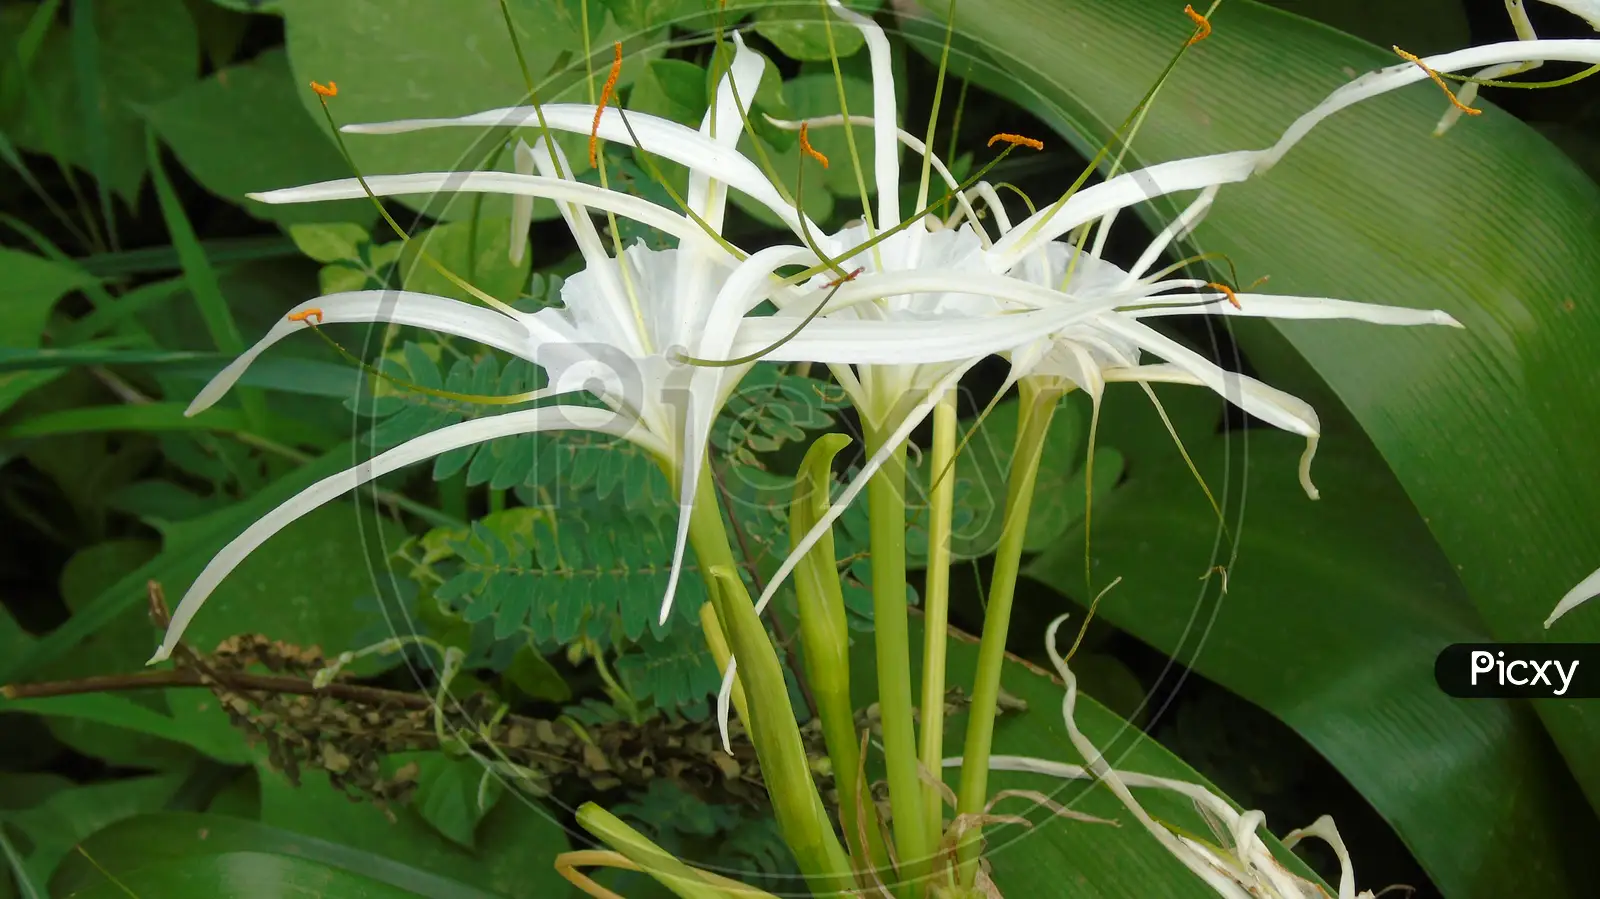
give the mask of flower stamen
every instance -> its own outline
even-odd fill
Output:
[[[1475,116],[1481,114],[1483,110],[1468,106],[1459,100],[1437,71],[1431,68],[1417,56],[1406,51],[1397,46],[1393,46],[1392,50],[1402,58],[1414,64],[1424,71],[1438,86],[1446,95],[1454,107],[1462,113]]]
[[[1242,310],[1242,306],[1234,290],[1230,287],[1219,282],[1208,282],[1205,286],[1215,289],[1223,293],[1226,297],[1228,301],[1234,308]]]
[[[864,272],[865,267],[859,267],[845,275],[824,285],[827,288],[835,288],[848,281],[852,281]]]
[[[338,92],[336,82],[330,80],[326,85],[313,81],[310,82],[310,86],[316,94],[323,98],[336,97]]]
[[[986,146],[991,147],[998,142],[1003,142],[1015,146],[1024,146],[1037,151],[1043,151],[1043,141],[1013,133],[997,133],[988,140]]]
[[[813,146],[808,139],[808,124],[802,121],[799,131],[799,145],[802,153],[818,161],[826,170],[829,166],[829,161],[827,157]]]
[[[597,104],[588,144],[589,162],[592,167],[597,165],[598,131],[604,111],[613,95],[619,78],[623,55],[622,42],[614,42],[614,59]]]
[[[322,322],[324,316],[321,308],[312,308],[296,313],[292,313],[287,316],[287,320],[293,322],[305,322],[309,325],[314,327]]]
[[[1185,46],[1191,46],[1207,38],[1212,33],[1212,27],[1207,17],[1193,9],[1192,5],[1186,5],[1183,12],[1196,24],[1197,32],[1187,40]]]

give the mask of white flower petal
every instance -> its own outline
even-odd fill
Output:
[[[1276,145],[1265,153],[1260,165],[1262,172],[1273,165],[1320,122],[1339,111],[1354,104],[1430,77],[1422,68],[1410,62],[1403,63],[1365,74],[1334,91],[1321,103],[1295,121],[1285,132]],[[1600,40],[1560,40],[1511,41],[1471,48],[1424,58],[1423,62],[1434,71],[1443,72],[1530,60],[1577,62],[1591,64],[1600,63]]]
[[[406,442],[348,470],[319,481],[259,519],[221,550],[197,577],[174,612],[163,641],[150,663],[168,658],[191,621],[213,590],[246,556],[296,519],[356,488],[387,473],[446,452],[501,437],[547,430],[578,429],[598,431],[631,440],[658,454],[666,448],[636,427],[634,422],[604,410],[563,406],[549,406],[467,421],[448,426]]]
[[[512,196],[511,205],[512,209],[509,239],[509,257],[513,266],[520,266],[528,245],[534,203],[532,195],[519,194]],[[513,152],[514,171],[521,176],[532,177],[536,169],[532,148],[523,140],[519,138]]]
[[[1128,272],[1125,286],[1130,286],[1142,277],[1173,241],[1187,235],[1198,223],[1209,209],[1219,189],[1217,184],[1204,189],[1198,198],[1176,219],[1170,223],[1155,237]]]
[[[1182,315],[1216,314],[1229,316],[1270,318],[1290,320],[1352,320],[1385,325],[1415,326],[1422,325],[1442,325],[1462,328],[1461,324],[1447,313],[1440,310],[1426,310],[1325,298],[1237,293],[1240,309],[1225,300],[1196,305],[1133,307],[1126,310],[1127,314],[1137,319]],[[1177,298],[1173,294],[1147,298],[1150,303],[1170,302]]]
[[[1339,833],[1331,816],[1323,815],[1308,827],[1297,829],[1284,836],[1281,842],[1285,848],[1291,848],[1305,837],[1315,837],[1324,841],[1333,849],[1339,862],[1340,870],[1340,877],[1338,885],[1338,899],[1356,899],[1353,865],[1347,848]]]
[[[889,44],[881,28],[872,20],[846,7],[837,0],[828,0],[828,4],[845,21],[855,26],[864,37],[869,54],[874,96],[874,162],[876,186],[878,197],[878,217],[875,225],[880,233],[891,229],[900,223],[898,145],[896,136],[897,120],[895,84]]]
[[[436,193],[442,191],[512,195],[514,204],[522,198],[541,198],[615,213],[666,233],[730,266],[736,260],[688,218],[638,197],[590,184],[540,175],[488,171],[480,172],[441,172],[367,176],[366,183],[376,196],[394,196]],[[351,178],[249,194],[252,199],[271,204],[283,204],[366,198],[359,179]],[[548,162],[548,153],[530,150],[526,158],[518,156],[517,164]]]
[[[1553,623],[1576,607],[1600,594],[1600,570],[1597,570],[1567,593],[1558,604],[1544,623],[1544,627],[1548,629]]]
[[[786,202],[758,166],[743,155],[701,135],[698,130],[648,114],[629,112],[627,121],[648,152],[686,166],[692,170],[702,169],[713,173],[717,179],[763,204],[799,234],[799,220],[793,206]],[[395,134],[440,127],[481,127],[538,128],[539,122],[533,106],[494,109],[456,118],[436,118],[347,125],[340,129],[347,133],[370,134]],[[550,129],[588,135],[594,122],[595,107],[587,104],[542,104],[545,120]],[[601,117],[598,136],[608,141],[635,146],[616,108],[608,105]],[[817,225],[807,222],[816,231]]]
[[[749,369],[749,364],[733,367],[696,367],[689,372],[687,397],[672,402],[681,415],[682,432],[679,438],[680,517],[667,589],[662,602],[659,622],[665,624],[671,611],[681,571],[692,513],[708,439],[726,393]],[[711,303],[698,337],[689,347],[690,354],[700,358],[723,358],[728,352],[747,305],[747,296],[763,287],[772,270],[796,254],[796,248],[779,246],[760,250],[739,266],[727,279]]]
[[[1255,170],[1263,154],[1258,151],[1239,151],[1228,153],[1170,161],[1120,175],[1075,193],[1057,208],[1054,204],[1019,223],[995,244],[992,250],[992,267],[997,272],[1009,270],[1028,252],[1080,225],[1116,210],[1166,194],[1243,181]]]
[[[1103,373],[1107,381],[1173,383],[1208,387],[1236,406],[1270,424],[1305,437],[1307,445],[1299,464],[1299,480],[1309,499],[1319,499],[1319,493],[1310,476],[1310,468],[1320,437],[1320,422],[1313,408],[1302,400],[1247,376],[1223,370],[1196,354],[1163,337],[1161,343],[1141,341],[1142,347],[1169,360],[1172,364],[1106,369]]]
[[[261,353],[288,335],[311,328],[309,322],[291,320],[291,316],[317,311],[319,324],[356,323],[392,323],[416,326],[467,338],[524,358],[529,358],[538,343],[523,322],[487,308],[429,294],[390,290],[368,290],[327,295],[299,304],[284,318],[279,320],[257,343],[222,370],[202,389],[184,413],[191,417],[210,407],[227,392]]]
[[[805,361],[826,364],[884,365],[915,365],[978,358],[1017,347],[1093,314],[1093,310],[1064,307],[979,318],[932,320],[858,320],[817,318],[789,341],[771,351],[765,358],[770,361]],[[769,345],[793,329],[794,319],[788,315],[745,320],[731,354],[737,358]]]

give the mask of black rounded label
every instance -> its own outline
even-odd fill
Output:
[[[1437,684],[1448,695],[1460,698],[1587,699],[1600,697],[1600,644],[1529,643],[1525,644],[1484,643],[1480,644],[1456,644],[1446,647],[1437,657],[1434,670]]]

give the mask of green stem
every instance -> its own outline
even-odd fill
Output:
[[[934,844],[929,841],[922,805],[922,791],[913,714],[905,555],[905,496],[906,450],[903,443],[893,451],[868,483],[871,565],[876,655],[883,744],[892,813],[893,832],[901,884],[915,884],[923,880],[931,869]],[[874,456],[881,445],[880,433],[868,433],[867,453]]]
[[[739,662],[739,682],[745,693],[744,725],[757,751],[757,756],[780,829],[815,895],[850,894],[854,889],[851,864],[822,803],[787,692],[787,685],[774,647],[741,580],[719,507],[710,467],[701,472],[690,520],[690,540],[706,578],[716,616],[729,648]]]
[[[588,802],[579,808],[575,816],[580,826],[636,864],[646,873],[682,899],[746,899],[767,895],[756,889],[739,885],[739,889],[731,889],[713,881],[713,875],[695,869],[659,847],[620,819],[593,802]]]
[[[951,538],[955,476],[938,477],[955,456],[957,425],[955,395],[953,391],[946,394],[934,409],[932,453],[928,470],[938,478],[929,495],[929,543],[923,604],[925,620],[921,711],[920,760],[922,767],[938,776],[942,770],[945,685]],[[936,844],[942,839],[944,802],[940,791],[935,784],[926,784],[923,797],[929,839]]]
[[[833,535],[830,530],[812,547],[793,572],[807,680],[811,685],[839,797],[839,820],[859,870],[870,866],[882,877],[892,873],[876,819],[862,814],[866,805],[858,798],[859,740],[850,688],[849,633]],[[817,438],[802,461],[790,510],[791,549],[830,509],[831,461],[851,440],[845,434],[831,433]]]
[[[957,815],[982,814],[987,801],[987,774],[1010,615],[1042,449],[1060,392],[1055,389],[1034,387],[1025,379],[1021,386],[1022,411],[1009,477],[1002,533],[998,545],[983,626],[964,749],[957,805]],[[980,827],[972,827],[964,832],[958,850],[962,885],[972,886],[977,872],[982,836]]]

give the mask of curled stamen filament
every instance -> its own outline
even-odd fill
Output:
[[[620,73],[623,55],[622,42],[614,42],[614,59],[597,104],[588,144],[590,166],[597,166],[598,131],[604,111],[614,92]]]
[[[1234,308],[1242,310],[1242,306],[1234,290],[1228,286],[1219,282],[1208,282],[1205,286],[1215,289],[1223,293],[1226,297],[1228,301]]]
[[[337,96],[337,89],[336,82],[330,80],[326,85],[313,81],[309,83],[314,92],[321,97],[325,98]]]
[[[1207,17],[1193,9],[1192,5],[1186,5],[1183,12],[1196,24],[1197,32],[1187,40],[1185,46],[1191,46],[1207,38],[1211,33],[1212,27]]]
[[[295,313],[291,313],[287,315],[287,320],[294,322],[306,322],[312,325],[321,324],[323,317],[323,311],[319,308],[312,308]]]
[[[1022,135],[1010,133],[999,133],[992,136],[985,145],[991,147],[998,142],[1003,142],[1016,146],[1024,146],[1041,152],[1044,146],[1042,141]]]
[[[1393,51],[1402,58],[1421,68],[1446,95],[1455,108],[1465,114],[1476,116],[1482,113],[1481,109],[1471,107],[1462,103],[1451,90],[1439,73],[1430,67],[1417,56],[1406,51],[1397,46],[1392,46]]]
[[[825,155],[818,150],[810,143],[808,135],[808,123],[802,122],[799,129],[799,145],[802,152],[816,160],[826,169],[829,167],[829,161]]]

